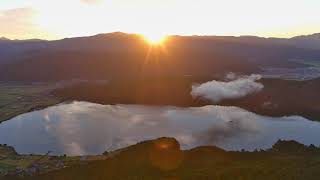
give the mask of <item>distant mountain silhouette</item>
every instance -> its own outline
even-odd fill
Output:
[[[294,39],[307,39],[320,40],[320,33],[314,33],[316,34],[306,35],[298,36],[291,38]]]
[[[0,37],[0,41],[8,41],[11,40],[5,37]]]
[[[300,45],[298,46],[312,49],[320,50],[320,33],[316,33],[316,34],[300,36],[295,37],[290,40],[294,42],[294,44]]]
[[[296,58],[307,59],[318,59],[320,56],[320,52],[315,50],[317,46],[312,47],[296,45],[297,40],[293,39],[265,38],[244,36],[240,37],[222,36],[170,36],[165,44],[165,49],[156,46],[152,47],[142,39],[141,35],[116,32],[115,33],[101,34],[93,36],[85,37],[68,38],[60,40],[51,41],[35,40],[22,40],[0,41],[0,76],[0,80],[23,81],[37,81],[79,79],[108,79],[116,77],[129,76],[153,76],[174,75],[213,76],[232,71],[234,72],[249,73],[257,72],[261,66],[290,66],[293,62],[287,62],[288,59]]]

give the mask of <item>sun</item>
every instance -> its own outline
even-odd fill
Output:
[[[144,37],[145,41],[152,45],[159,45],[163,44],[166,40],[167,39],[167,35],[159,34],[152,34],[146,33],[142,35]]]

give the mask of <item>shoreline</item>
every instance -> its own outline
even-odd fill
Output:
[[[54,106],[65,102],[63,101],[59,101],[59,102],[47,104],[47,105],[36,106],[31,108],[27,110],[21,111],[18,113],[13,114],[8,117],[1,118],[1,115],[0,118],[0,125],[5,122],[10,120],[16,117],[30,112],[42,110],[52,106]]]

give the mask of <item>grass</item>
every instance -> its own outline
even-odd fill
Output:
[[[55,87],[56,89],[56,85],[50,84],[25,84],[21,85],[13,84],[0,84],[0,123],[18,115],[24,113],[34,110],[39,109],[53,105],[62,102],[59,98],[50,95],[50,91],[52,91]]]
[[[0,178],[8,174],[12,173],[18,176],[22,176],[22,177],[27,174],[36,164],[37,168],[37,172],[45,173],[62,168],[70,166],[76,164],[81,164],[80,161],[80,157],[74,156],[75,157],[59,156],[36,155],[23,155],[17,154],[13,148],[9,146],[0,145]],[[22,172],[17,172],[20,171]]]
[[[179,180],[207,179],[218,180],[316,180],[320,179],[320,148],[302,145],[294,141],[278,141],[271,150],[251,152],[237,152],[225,151],[216,147],[199,147],[189,150],[180,150],[180,146],[176,140],[171,138],[162,138],[155,140],[142,142],[137,144],[120,150],[116,155],[104,160],[97,160],[82,164],[76,161],[68,167],[52,171],[23,177],[26,179],[38,180],[67,180],[71,179],[84,180],[116,179],[123,180],[141,179],[160,180],[166,179]],[[15,176],[6,176],[7,179],[22,179]]]

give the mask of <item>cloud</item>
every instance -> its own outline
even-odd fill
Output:
[[[1,26],[0,31],[0,35],[3,36],[13,39],[22,38],[20,37],[29,38],[39,38],[43,36],[43,33],[35,22],[35,20],[37,16],[37,12],[35,9],[31,8],[16,8],[14,9],[4,10],[0,10],[0,24]]]
[[[33,25],[32,24],[32,18],[34,17],[35,13],[33,9],[29,8],[19,8],[15,9],[5,10],[0,11],[0,18],[1,26],[0,33],[2,34],[6,34],[9,32],[12,34],[24,34],[29,32],[34,29]]]
[[[256,114],[245,111],[239,108],[233,107],[225,107],[217,106],[209,110],[214,111],[214,117],[221,120],[216,121],[214,125],[208,128],[207,130],[195,135],[199,141],[204,142],[204,144],[219,144],[223,143],[229,139],[236,137],[241,138],[242,135],[253,136],[259,134],[261,127],[259,127],[259,123],[257,123],[257,119],[259,119]]]
[[[228,80],[235,80],[237,77],[235,73],[231,72],[227,74],[225,79]]]
[[[220,100],[229,99],[234,99],[246,96],[253,93],[257,92],[263,89],[263,84],[256,82],[257,80],[261,79],[261,75],[252,75],[248,76],[244,76],[234,80],[227,82],[217,81],[215,80],[198,85],[193,85],[191,95],[194,97],[201,97],[212,101],[216,103],[222,101]]]
[[[77,155],[86,155],[86,153],[83,149],[78,143],[74,142],[73,142],[69,144],[64,145],[66,146],[65,148],[66,154]]]

